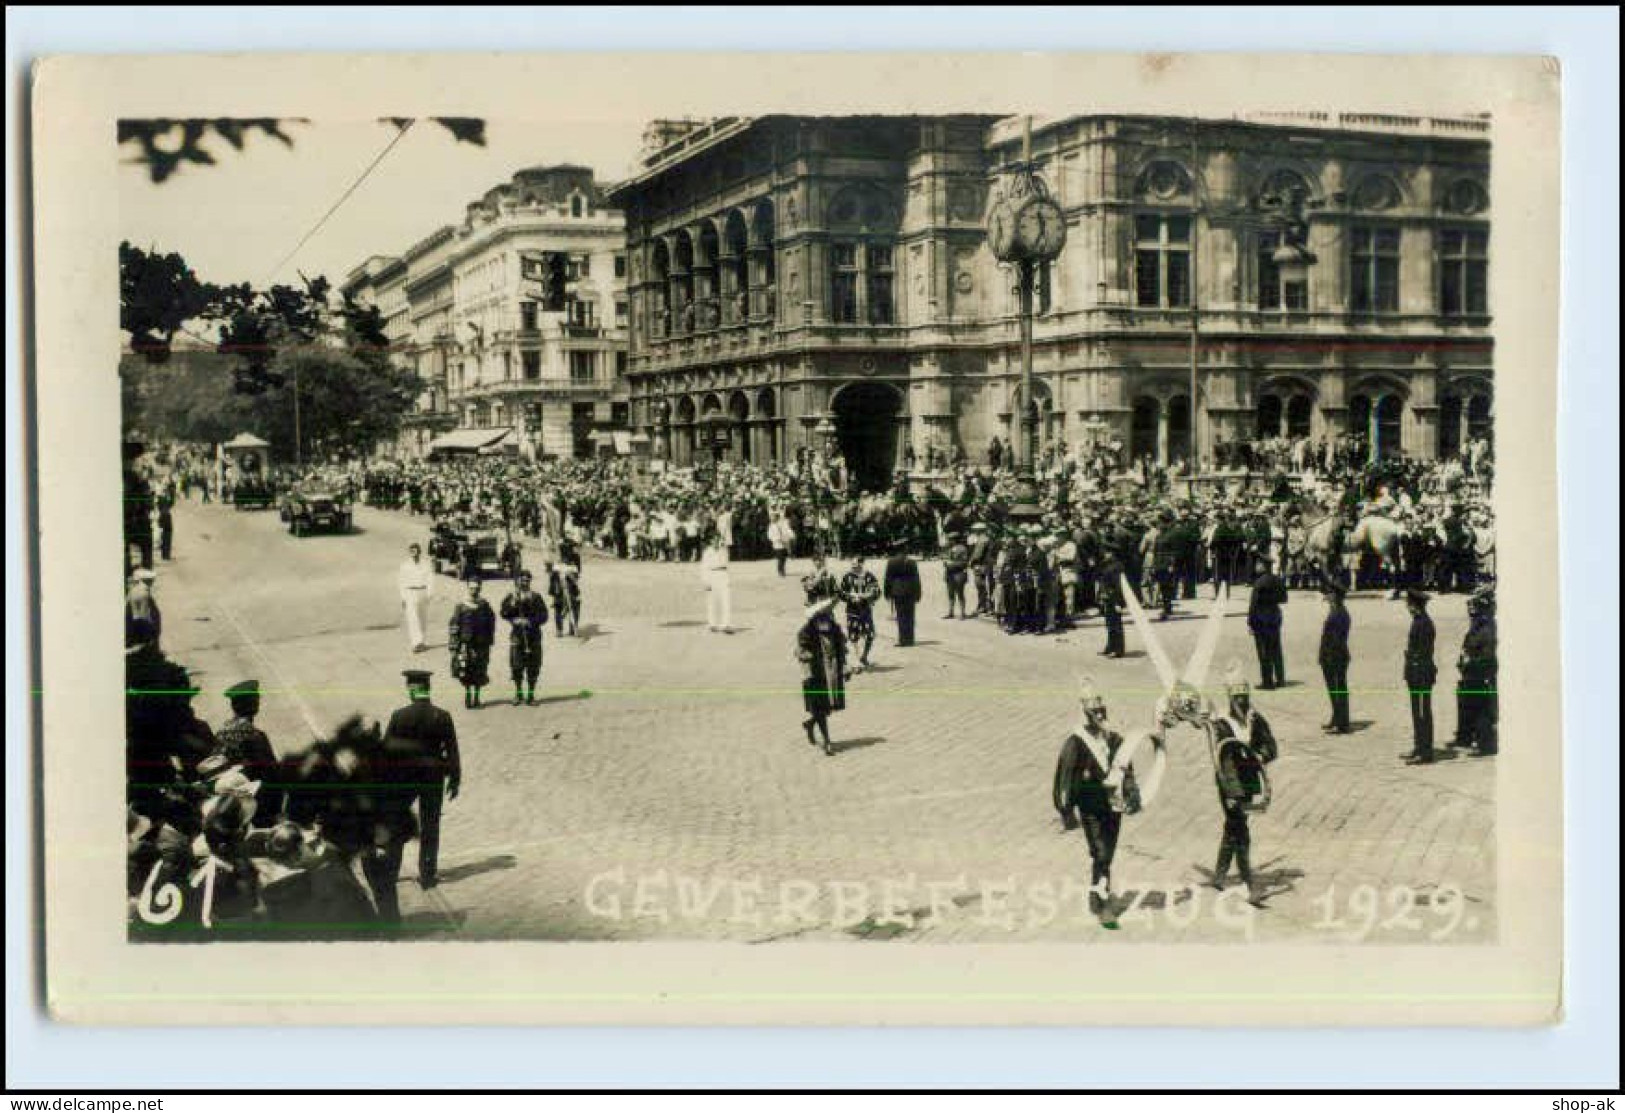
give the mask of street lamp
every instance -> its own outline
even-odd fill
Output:
[[[1021,161],[1012,166],[1010,175],[990,210],[987,222],[988,243],[997,260],[1015,265],[1018,277],[1021,371],[1018,412],[1021,425],[1014,447],[1016,494],[1009,516],[1018,522],[1032,521],[1042,515],[1033,471],[1038,415],[1032,380],[1032,328],[1034,289],[1039,270],[1059,256],[1065,244],[1067,232],[1065,215],[1060,205],[1050,197],[1046,183],[1035,174],[1031,151],[1031,117],[1025,123]]]

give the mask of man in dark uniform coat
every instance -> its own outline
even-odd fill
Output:
[[[1115,929],[1117,925],[1111,899],[1111,869],[1120,832],[1123,812],[1137,810],[1137,789],[1130,774],[1121,786],[1111,780],[1112,763],[1123,743],[1122,735],[1108,727],[1105,702],[1087,679],[1081,685],[1080,700],[1082,717],[1077,729],[1067,736],[1058,755],[1052,789],[1052,802],[1067,831],[1083,827],[1091,860],[1090,908],[1106,928]]]
[[[171,483],[165,483],[160,489],[156,499],[157,519],[159,535],[159,551],[161,558],[166,561],[172,559],[173,545],[173,509],[175,498],[174,489]]]
[[[1124,574],[1123,565],[1115,552],[1107,549],[1099,567],[1096,594],[1107,632],[1107,642],[1100,655],[1121,659],[1125,654],[1125,636],[1122,612],[1126,604],[1123,594],[1122,585]]]
[[[419,884],[425,889],[436,886],[440,819],[444,800],[458,798],[461,777],[460,754],[454,723],[449,713],[430,703],[430,673],[425,670],[405,670],[411,702],[391,715],[384,737],[380,776],[397,807],[409,807],[414,800],[417,804],[420,833],[419,862]],[[396,846],[394,868],[398,877],[400,849]]]
[[[1469,598],[1468,609],[1470,623],[1458,661],[1459,677],[1457,692],[1457,732],[1451,747],[1477,747],[1477,756],[1489,756],[1498,753],[1497,700],[1498,657],[1494,597],[1486,591]]]
[[[951,533],[949,547],[944,557],[944,573],[949,602],[949,613],[943,617],[952,620],[957,602],[960,619],[967,618],[965,593],[971,557],[970,550],[959,535]]]
[[[1261,674],[1260,689],[1269,690],[1284,686],[1284,655],[1281,642],[1282,617],[1281,606],[1288,598],[1285,585],[1267,564],[1264,571],[1255,581],[1252,586],[1248,615],[1248,627],[1253,636]]]
[[[1428,596],[1415,588],[1406,593],[1407,606],[1412,617],[1404,655],[1403,678],[1409,694],[1409,703],[1413,732],[1413,750],[1406,758],[1407,764],[1426,764],[1434,761],[1433,744],[1434,727],[1431,700],[1437,672],[1434,654],[1436,637],[1434,624],[1426,610]]]
[[[500,616],[510,624],[509,645],[509,663],[515,689],[514,704],[535,705],[535,688],[543,662],[543,633],[549,612],[541,596],[532,590],[532,574],[522,569],[516,578],[516,590],[504,597],[500,607]]]
[[[973,571],[975,591],[977,601],[976,612],[979,616],[992,610],[993,588],[993,576],[997,555],[997,548],[983,523],[976,523],[971,528],[971,540],[969,561]]]
[[[1346,734],[1351,731],[1347,680],[1350,657],[1349,644],[1351,618],[1344,603],[1344,588],[1329,581],[1323,585],[1322,594],[1328,608],[1323,626],[1319,650],[1319,659],[1332,708],[1332,719],[1321,728],[1328,733]]]
[[[216,751],[242,767],[245,777],[262,785],[256,795],[257,806],[251,821],[254,827],[272,827],[278,822],[282,809],[282,790],[276,786],[278,761],[268,736],[253,722],[260,709],[261,694],[258,680],[245,680],[234,685],[225,692],[233,714],[216,735]]]
[[[1222,891],[1233,861],[1253,901],[1257,900],[1250,860],[1250,813],[1268,807],[1269,789],[1264,768],[1278,757],[1278,746],[1267,721],[1252,705],[1248,686],[1237,661],[1227,682],[1228,715],[1205,714],[1203,725],[1210,733],[1216,759],[1216,784],[1225,822],[1211,885]]]
[[[467,597],[455,606],[448,623],[448,645],[451,657],[451,672],[465,687],[465,708],[478,708],[481,702],[481,690],[489,681],[488,669],[490,653],[495,634],[496,617],[488,602],[481,597],[482,583],[477,579],[468,579],[466,583]]]
[[[901,648],[914,646],[915,608],[922,594],[917,564],[902,546],[898,546],[893,556],[888,560],[883,581],[883,596],[892,602],[898,629],[898,643]]]
[[[1171,616],[1180,587],[1185,561],[1183,529],[1170,513],[1165,513],[1159,525],[1153,551],[1154,570],[1161,604],[1160,619],[1165,620]]]

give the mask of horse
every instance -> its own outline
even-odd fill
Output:
[[[1380,569],[1389,573],[1394,598],[1400,594],[1400,546],[1405,533],[1404,525],[1390,518],[1379,515],[1367,515],[1359,520],[1346,540],[1347,565],[1352,581],[1357,578],[1361,557],[1368,552],[1376,558]]]
[[[1334,510],[1304,526],[1291,528],[1288,534],[1288,552],[1292,559],[1295,572],[1306,573],[1325,582],[1342,583],[1346,569],[1345,548],[1340,539],[1343,524],[1341,514]]]

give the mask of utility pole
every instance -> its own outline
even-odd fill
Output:
[[[294,393],[293,400],[295,444],[295,468],[302,467],[302,448],[300,402],[300,380],[299,363],[296,359],[294,363]]]
[[[1189,345],[1189,457],[1187,461],[1187,474],[1194,479],[1199,473],[1198,420],[1199,302],[1198,228],[1201,210],[1199,192],[1200,171],[1197,121],[1193,117],[1190,122],[1191,189],[1190,259],[1189,290],[1190,316]]]

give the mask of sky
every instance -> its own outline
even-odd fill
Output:
[[[388,123],[327,120],[286,126],[292,149],[267,136],[252,133],[240,153],[212,135],[208,143],[215,165],[184,164],[162,184],[153,184],[145,166],[132,162],[119,166],[120,230],[124,238],[141,247],[179,252],[206,282],[296,282],[298,272],[327,275],[336,285],[353,266],[374,254],[398,254],[440,226],[461,221],[466,205],[522,168],[568,162],[591,167],[606,184],[627,177],[637,157],[646,120],[628,120],[623,126],[594,121],[489,119],[484,148],[457,142],[446,129],[425,120],[415,125],[311,239],[279,270],[275,269],[397,133]],[[134,152],[131,145],[119,149],[121,160]]]

